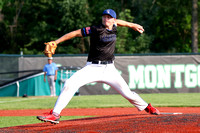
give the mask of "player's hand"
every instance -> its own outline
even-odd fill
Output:
[[[141,25],[137,24],[133,24],[131,27],[133,30],[137,31],[142,34],[144,31],[143,27]]]
[[[44,82],[46,82],[46,78],[44,78]]]

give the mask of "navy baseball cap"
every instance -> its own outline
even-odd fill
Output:
[[[110,9],[107,9],[103,11],[102,15],[109,15],[114,18],[116,19],[116,14],[114,10]]]

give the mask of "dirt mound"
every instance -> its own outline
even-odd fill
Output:
[[[75,133],[80,132],[78,133],[92,132],[105,133],[110,132],[108,133],[117,132],[121,133],[124,132],[152,132],[156,133],[165,132],[192,132],[190,133],[200,132],[200,117],[199,108],[193,108],[193,110],[190,108],[178,108],[177,110],[181,110],[183,114],[173,115],[174,114],[151,115],[144,113],[146,112],[135,113],[135,112],[131,114],[130,113],[124,114],[117,113],[113,113],[113,115],[106,115],[102,116],[103,114],[97,117],[86,118],[80,119],[68,120],[60,121],[60,123],[56,125],[54,125],[50,123],[46,123],[32,124],[20,126],[4,128],[1,128],[1,132],[57,132],[70,132]],[[116,112],[120,109],[118,107],[116,111],[114,107],[108,111],[107,112],[111,111]],[[187,113],[186,109],[190,109],[191,110],[189,111],[198,112],[196,113]],[[168,108],[169,112],[173,110],[176,110],[175,108]],[[166,109],[167,108],[158,108],[159,110],[163,110],[167,111]],[[106,109],[99,109],[99,110],[103,111],[104,110],[106,112]],[[97,110],[96,108],[96,113],[98,113],[98,108]],[[121,109],[125,111],[126,108]],[[183,109],[186,111],[184,112],[183,113]],[[130,108],[127,109],[130,110]]]

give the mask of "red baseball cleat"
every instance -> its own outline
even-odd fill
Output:
[[[55,116],[57,115],[53,114],[53,110],[51,110],[50,113],[44,113],[44,116],[37,116],[37,120],[38,119],[45,122],[51,122],[53,124],[58,124],[59,122],[60,116]]]
[[[154,115],[159,115],[160,114],[159,110],[152,106],[150,102],[147,107],[145,109],[146,112]]]

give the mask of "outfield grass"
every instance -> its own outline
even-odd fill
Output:
[[[165,93],[161,94],[140,94],[140,95],[146,102],[150,102],[151,103],[155,106],[164,107],[199,107],[200,105],[200,93],[174,93],[170,94],[168,93]],[[67,108],[99,108],[118,107],[132,107],[132,105],[124,98],[120,95],[90,95],[86,96],[74,96],[68,105]],[[18,97],[20,98],[14,97],[0,97],[0,110],[5,110],[26,109],[49,109],[53,108],[55,103],[57,99],[57,97],[32,97],[24,98]]]
[[[151,103],[156,107],[200,107],[200,93],[167,93],[163,93],[161,94],[140,94],[140,95],[146,102]],[[119,107],[133,107],[129,102],[120,95],[90,95],[88,96],[74,96],[68,105],[67,108],[98,108]],[[1,97],[0,100],[0,110],[5,110],[26,109],[52,109],[57,99],[57,97],[31,97],[25,98],[17,97]],[[0,128],[27,124],[39,123],[35,116],[16,116],[18,117],[12,116],[13,117],[9,116],[4,117],[0,117]],[[66,117],[62,117],[62,120],[66,120],[78,118],[83,118],[83,116],[65,116]],[[85,117],[90,117],[88,116],[84,116]]]

